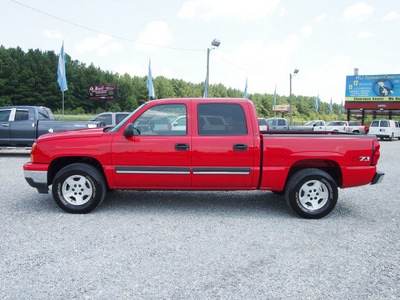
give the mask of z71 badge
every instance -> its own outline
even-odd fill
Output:
[[[370,157],[368,156],[355,156],[354,158],[353,156],[353,161],[368,162],[370,161]]]

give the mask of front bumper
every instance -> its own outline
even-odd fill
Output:
[[[47,194],[48,193],[48,189],[47,172],[48,165],[41,165],[29,163],[24,164],[24,176],[29,185],[37,189],[39,193],[43,194]]]
[[[382,181],[385,174],[385,173],[378,171],[377,171],[371,183],[372,184],[377,184],[381,182]]]

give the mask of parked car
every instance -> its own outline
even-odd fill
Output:
[[[268,130],[267,123],[265,118],[258,118],[258,120],[260,131],[266,131]]]
[[[346,128],[348,127],[348,122],[346,121],[331,121],[326,124],[326,126],[325,131],[340,132],[346,132]]]
[[[364,125],[362,125],[360,121],[349,121],[348,123],[348,127],[346,128],[346,132],[353,133],[362,134],[366,133],[366,129]]]
[[[90,119],[92,121],[105,122],[101,124],[104,126],[110,126],[114,127],[115,126],[123,120],[129,115],[130,115],[130,112],[103,112]]]
[[[268,118],[270,119],[266,119],[267,130],[270,131],[285,131],[289,129],[289,124],[287,119],[283,118]]]
[[[174,118],[171,122],[171,130],[175,131],[179,130],[183,130],[186,131],[187,125],[187,120],[186,115],[182,115]]]
[[[26,181],[41,193],[47,193],[51,185],[54,201],[65,211],[73,213],[87,213],[96,208],[104,199],[108,190],[118,189],[147,190],[267,190],[285,194],[288,206],[300,216],[306,218],[320,218],[331,212],[338,200],[338,189],[379,183],[385,175],[376,168],[380,155],[380,145],[377,137],[342,134],[328,135],[321,133],[291,133],[271,132],[260,134],[254,102],[247,99],[178,98],[150,101],[140,107],[123,122],[112,128],[62,132],[39,137],[31,151],[31,161],[23,166]],[[166,125],[173,116],[187,115],[188,132],[173,131]],[[152,131],[137,130],[138,123],[148,124],[159,119],[161,124]]]
[[[373,120],[369,128],[369,134],[371,134],[375,135],[381,139],[387,138],[390,140],[394,140],[392,139],[396,138],[400,139],[400,126],[398,121],[392,120],[382,119],[384,120]]]
[[[306,123],[305,126],[314,128],[313,129],[313,131],[325,131],[326,129],[326,125],[325,121],[321,120],[313,120]]]
[[[30,147],[38,137],[44,134],[69,130],[93,128],[101,126],[99,122],[93,121],[56,121],[53,114],[49,108],[41,106],[8,106],[6,107],[0,107],[0,146],[13,147]]]

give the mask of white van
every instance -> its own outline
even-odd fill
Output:
[[[400,139],[400,126],[398,121],[393,120],[389,120],[385,119],[387,120],[373,120],[370,126],[369,130],[369,134],[375,135],[381,139],[387,138],[392,141],[394,137]]]

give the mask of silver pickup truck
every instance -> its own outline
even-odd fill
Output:
[[[285,118],[270,118],[265,120],[263,129],[260,125],[260,131],[263,132],[267,132],[271,131],[278,132],[283,132],[287,131],[296,132],[309,132],[313,131],[313,127],[311,126],[290,126],[288,120]]]
[[[49,108],[37,106],[9,106],[5,107],[0,107],[0,147],[30,147],[38,137],[44,134],[49,133],[70,130],[100,127],[101,123],[99,122],[87,121],[56,121],[53,114]]]

